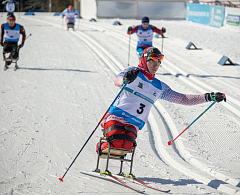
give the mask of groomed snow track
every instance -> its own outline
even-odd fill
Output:
[[[173,144],[173,150],[167,144],[166,136],[163,138],[161,134],[162,130],[162,124],[165,125],[166,134],[170,139],[175,137],[180,133],[166,110],[159,101],[155,105],[149,117],[148,127],[150,132],[152,132],[154,136],[154,143],[153,147],[157,150],[159,155],[164,162],[179,171],[193,179],[204,184],[227,194],[240,194],[240,188],[236,186],[239,185],[240,181],[229,177],[212,169],[208,168],[209,167],[196,159],[186,150],[181,138]],[[125,67],[106,49],[100,45],[95,39],[80,31],[78,30],[68,32],[77,37],[86,43],[116,75]],[[204,93],[206,90],[211,91],[221,91],[209,85],[200,81],[172,63],[169,60],[165,59],[162,68],[166,70],[170,74],[178,77],[181,81],[194,88],[198,91]],[[126,49],[128,49],[129,40],[127,35],[123,35],[117,31],[94,24],[94,25],[84,21],[80,25],[90,28],[105,31],[105,33],[118,39],[126,44]],[[240,118],[240,113],[239,108],[240,102],[236,99],[228,95],[228,103],[222,103],[220,104]],[[61,23],[54,21],[55,22],[50,22],[33,18],[30,19],[54,26],[61,29],[62,28]],[[135,50],[136,41],[132,40],[131,49]],[[164,50],[177,58],[181,58],[181,57],[164,49]],[[233,88],[237,89],[239,87],[232,84]],[[163,121],[159,123],[159,118],[162,117]],[[189,63],[186,59],[184,62]]]

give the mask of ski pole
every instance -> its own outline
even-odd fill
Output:
[[[162,51],[161,51],[163,54],[163,44],[164,36],[162,36]]]
[[[128,59],[128,67],[129,65],[130,53],[130,44],[131,38],[131,34],[129,34],[129,46]]]
[[[33,35],[30,33],[26,38],[25,40],[27,40],[29,36]]]
[[[67,170],[61,178],[58,179],[62,182],[63,182],[63,178],[64,178],[68,171],[71,167],[79,155],[83,149],[94,133],[100,124],[102,120],[103,120],[105,116],[108,112],[112,106],[123,90],[127,84],[127,82],[126,82],[115,98],[105,113],[95,128],[91,134],[88,138],[87,140],[82,147],[78,153],[75,158],[70,165]]]
[[[2,18],[4,10],[6,5],[4,5],[1,16]]]
[[[20,20],[20,3],[17,4],[18,6],[19,18]]]
[[[29,37],[29,36],[33,35],[31,33],[26,37],[25,42]],[[18,47],[20,50],[22,47],[21,48],[19,44]]]
[[[78,23],[77,29],[79,30],[80,19],[80,15],[79,14]]]
[[[209,109],[217,102],[215,100],[211,105],[198,116],[194,121],[181,132],[173,141],[169,141],[168,144],[169,146],[172,145],[173,142],[182,134],[195,122]]]

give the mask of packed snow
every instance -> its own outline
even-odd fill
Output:
[[[101,127],[98,128],[65,176],[63,182],[59,181],[82,147],[120,90],[112,84],[116,76],[128,63],[132,66],[138,66],[138,59],[136,53],[136,33],[129,37],[126,33],[128,26],[141,24],[141,20],[99,19],[95,22],[91,22],[87,19],[76,19],[75,30],[67,29],[65,21],[52,13],[36,13],[32,16],[16,13],[17,22],[25,27],[27,36],[31,33],[20,52],[19,67],[18,71],[13,71],[13,64],[8,70],[3,71],[4,61],[0,73],[0,127],[1,131],[0,148],[1,157],[0,162],[0,194],[134,194],[138,193],[115,183],[80,174],[80,170],[91,171],[95,169],[97,160],[96,145],[101,135]],[[224,28],[216,28],[186,21],[150,20],[151,24],[159,28],[166,27],[165,39],[153,37],[153,45],[159,48],[165,56],[163,63],[156,76],[178,92],[189,94],[202,94],[213,91],[226,93],[227,102],[216,103],[169,147],[167,141],[172,140],[198,117],[212,102],[194,106],[183,106],[160,100],[155,105],[144,128],[138,133],[137,144],[133,167],[133,174],[140,179],[153,187],[165,190],[170,189],[172,194],[240,194],[240,51],[240,33],[232,32]],[[236,65],[223,65],[217,64],[224,54]],[[110,171],[118,174],[120,162],[116,161],[110,161]],[[133,185],[138,189],[145,190],[146,194],[159,194],[159,192],[137,185]],[[198,49],[185,49],[189,42],[193,42]],[[124,172],[128,175],[129,163],[124,163]],[[100,160],[101,171],[105,170],[105,160]],[[1,24],[7,21],[4,14],[1,18]],[[113,25],[114,21],[120,21],[123,25]],[[130,60],[128,54],[130,48]]]

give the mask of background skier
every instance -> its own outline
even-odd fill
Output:
[[[16,19],[14,15],[12,14],[10,14],[7,19],[9,20],[7,22],[2,24],[1,27],[1,46],[3,46],[3,54],[5,58],[5,53],[10,53],[9,58],[13,59],[11,60],[13,61],[17,61],[18,59],[19,52],[19,48],[23,47],[24,45],[25,40],[26,36],[25,30],[23,26],[19,24],[15,23]],[[22,35],[22,40],[20,45],[18,47],[18,43],[20,36],[21,33]]]
[[[154,26],[148,23],[150,22],[149,18],[145,16],[145,17],[142,18],[142,24],[140,25],[138,25],[132,28],[131,26],[129,27],[128,28],[127,34],[130,34],[128,35],[135,33],[137,34],[137,52],[139,56],[140,57],[144,50],[145,49],[152,46],[153,33],[155,32],[163,36],[163,32],[164,34],[166,31],[166,30],[163,26],[162,30],[161,30]]]
[[[6,4],[5,8],[8,13],[9,14],[13,14],[15,10],[15,5],[19,5],[19,2],[18,2],[11,0],[7,0],[2,2],[3,5]]]
[[[118,148],[123,148],[129,150],[133,148],[133,141],[128,140],[129,136],[136,138],[137,131],[143,128],[147,119],[152,106],[159,99],[167,100],[167,101],[188,106],[200,104],[211,101],[219,102],[223,100],[226,101],[225,94],[219,92],[215,93],[213,92],[200,95],[188,95],[177,92],[173,90],[166,84],[155,77],[155,75],[164,57],[158,49],[154,47],[150,47],[144,50],[140,63],[137,67],[129,67],[122,71],[115,79],[114,84],[119,87],[122,87],[124,83],[128,81],[127,85],[109,111],[103,120],[101,125],[104,127],[105,136],[108,137],[114,134],[126,134],[126,140],[116,140],[111,142],[111,147]],[[108,146],[107,142],[101,145],[101,150],[105,150]],[[130,131],[123,130],[124,125],[132,129]],[[115,124],[117,128],[112,128]]]
[[[80,19],[80,14],[72,5],[68,5],[70,6],[64,10],[60,15],[61,17],[62,15],[62,19],[65,15],[66,17],[66,21],[68,28],[73,28],[74,30],[75,16],[76,14]]]

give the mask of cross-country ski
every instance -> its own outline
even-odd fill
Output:
[[[139,193],[143,193],[145,192],[140,190],[133,188],[135,187],[132,187],[124,182],[124,181],[115,176],[102,173],[96,172],[93,171],[93,172],[80,171],[81,174],[83,174],[94,177],[97,177],[101,179],[105,179],[113,181],[119,184],[123,185],[123,186],[128,188]]]
[[[169,193],[171,191],[169,190],[163,190],[155,188],[150,186],[144,182],[136,178],[129,177],[124,175],[116,175],[114,174],[112,175],[120,179],[123,179],[123,181],[125,180],[130,181],[134,183],[137,183],[138,184],[154,190],[165,193]]]

